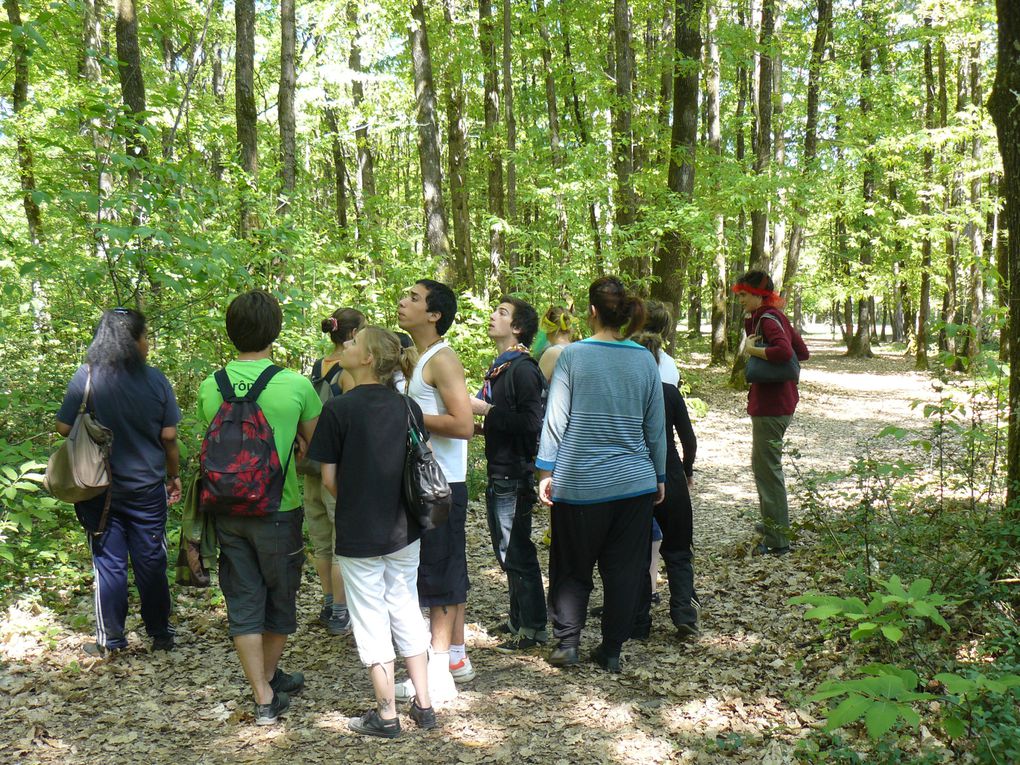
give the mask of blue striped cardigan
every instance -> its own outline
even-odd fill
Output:
[[[576,504],[602,503],[656,492],[656,484],[665,480],[666,441],[661,380],[653,354],[633,341],[606,342],[589,339],[566,346],[559,358],[551,381],[536,467],[553,473],[552,495],[554,501]]]

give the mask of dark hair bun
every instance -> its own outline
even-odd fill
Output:
[[[338,327],[338,320],[332,316],[325,319],[321,322],[321,329],[323,333],[332,333],[337,331]]]

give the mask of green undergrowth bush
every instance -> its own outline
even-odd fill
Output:
[[[926,420],[923,428],[888,427],[859,447],[848,471],[799,476],[805,517],[798,531],[817,537],[824,555],[837,561],[844,583],[837,592],[811,592],[791,599],[792,604],[806,607],[803,617],[817,623],[824,638],[839,646],[846,658],[847,676],[828,679],[817,687],[810,699],[824,704],[825,726],[800,743],[796,753],[801,762],[939,762],[966,756],[980,763],[1020,762],[1020,664],[1017,617],[1020,549],[1020,508],[1004,508],[1001,472],[1005,441],[1007,372],[996,362],[987,360],[981,371],[963,380],[935,380],[936,401],[915,402]],[[935,735],[922,742],[921,726]],[[868,738],[853,735],[862,729]]]

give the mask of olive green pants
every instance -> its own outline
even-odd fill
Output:
[[[752,444],[751,465],[759,498],[760,510],[764,527],[764,543],[771,548],[788,547],[789,511],[785,479],[782,467],[783,437],[792,419],[792,415],[780,416],[752,416]]]

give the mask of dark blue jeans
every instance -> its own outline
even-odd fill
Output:
[[[126,647],[125,625],[128,605],[128,562],[129,556],[141,604],[141,614],[147,634],[152,638],[173,636],[174,630],[170,624],[171,600],[167,576],[167,553],[165,531],[167,516],[167,498],[164,484],[160,482],[149,488],[128,493],[114,493],[105,532],[97,538],[90,533],[97,528],[105,498],[104,494],[75,506],[78,519],[87,532],[94,568],[96,635],[98,645],[113,649]]]
[[[486,493],[487,517],[494,553],[503,571],[507,574],[510,600],[509,625],[521,636],[544,640],[546,633],[547,613],[541,573],[536,548],[531,538],[533,509],[537,499],[532,476],[518,479],[489,478]]]

